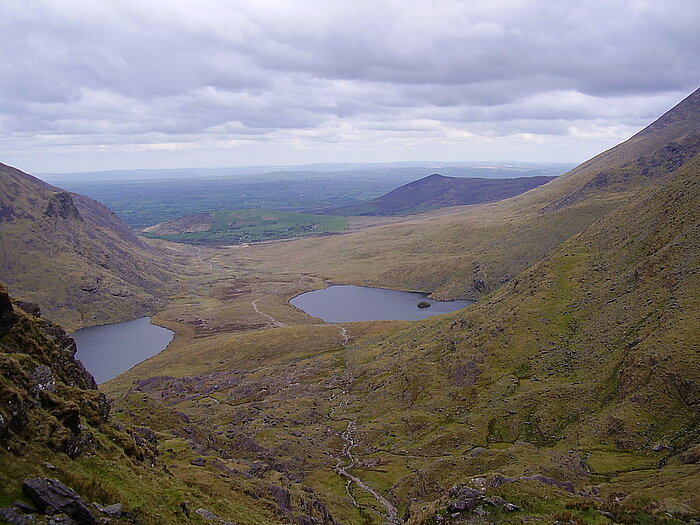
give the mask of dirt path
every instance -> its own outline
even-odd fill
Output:
[[[256,313],[266,318],[271,322],[274,327],[283,327],[287,324],[283,322],[276,319],[270,315],[263,312],[258,308],[257,303],[261,300],[271,296],[275,294],[279,289],[279,287],[270,293],[266,295],[262,296],[257,299],[252,301],[251,304]]]

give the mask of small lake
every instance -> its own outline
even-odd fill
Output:
[[[378,320],[420,320],[436,315],[448,313],[465,307],[475,302],[470,300],[436,301],[427,298],[428,293],[408,292],[376,288],[347,285],[335,285],[324,289],[303,293],[290,300],[290,304],[310,315],[331,323]],[[417,304],[424,301],[429,303],[431,307],[419,308]]]
[[[140,362],[161,352],[170,343],[175,333],[165,328],[151,324],[149,316],[130,321],[81,329],[75,332],[70,336],[75,340],[77,347],[76,357],[81,360],[85,367],[94,377],[97,383],[102,383],[120,374]]]

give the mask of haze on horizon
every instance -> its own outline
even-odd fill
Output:
[[[700,64],[700,3],[695,0],[551,2],[544,0],[479,1],[361,0],[352,2],[290,1],[159,0],[136,2],[83,0],[11,0],[0,3],[1,56],[0,69],[0,161],[32,173],[120,169],[282,165],[334,162],[447,161],[485,160],[550,162],[581,161],[629,137],[698,87]]]

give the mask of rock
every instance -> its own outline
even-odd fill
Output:
[[[13,505],[15,507],[22,512],[26,514],[33,514],[39,512],[36,508],[29,504],[22,501],[15,501]]]
[[[209,521],[209,523],[218,523],[222,525],[236,525],[231,522],[225,520],[219,516],[203,508],[200,508],[195,511],[196,514],[200,516],[204,519]]]
[[[55,479],[45,478],[34,478],[25,480],[23,484],[23,490],[32,500],[40,511],[45,512],[52,509],[65,514],[74,520],[80,525],[96,525],[97,522],[90,512],[87,506],[83,500],[76,492],[59,481]]]
[[[575,489],[573,483],[569,482],[560,482],[552,478],[547,477],[542,475],[535,475],[518,478],[522,481],[535,481],[544,484],[561,488],[569,492],[574,493]]]
[[[45,365],[38,365],[31,373],[29,378],[31,382],[31,390],[34,394],[38,394],[43,391],[54,392],[56,391],[56,381],[53,375],[51,368]]]
[[[453,498],[460,497],[464,497],[468,498],[475,499],[484,494],[483,490],[476,489],[462,485],[458,485],[452,487],[449,491],[449,496]]]
[[[48,520],[48,525],[76,525],[75,521],[69,517],[64,515],[59,515],[53,516]]]
[[[417,307],[421,309],[428,308],[432,305],[428,302],[426,301],[422,301],[417,304]]]
[[[514,478],[507,477],[500,475],[496,475],[488,481],[488,487],[496,488],[502,485],[515,482],[517,480]]]
[[[148,427],[143,426],[139,427],[134,427],[134,436],[136,443],[140,446],[145,444],[146,442],[152,445],[157,445],[157,437],[154,431]]]
[[[103,508],[103,512],[109,516],[109,517],[118,519],[122,516],[123,510],[123,505],[120,503],[116,503]]]
[[[456,512],[473,511],[476,507],[476,499],[464,497],[465,498],[459,498],[454,500],[448,504],[447,509],[448,512]]]
[[[502,510],[506,512],[512,512],[517,511],[522,509],[518,506],[512,503],[505,503],[505,505],[503,505]]]
[[[46,469],[51,470],[56,470],[56,466],[48,462],[44,462],[43,465]]]
[[[35,317],[41,317],[41,312],[40,308],[38,304],[26,301],[16,301],[16,306]]]
[[[34,523],[34,516],[26,514],[14,508],[10,507],[4,507],[0,509],[0,520],[10,525],[29,525]]]
[[[487,504],[496,507],[500,507],[498,508],[505,506],[507,502],[504,499],[497,496],[492,497],[494,498],[484,498],[483,501]]]
[[[16,319],[13,306],[6,288],[0,284],[0,336],[7,332],[13,325]]]
[[[195,466],[205,466],[206,464],[206,458],[202,457],[192,459],[190,463]]]
[[[44,217],[49,218],[53,218],[51,217],[73,220],[83,221],[83,218],[68,192],[60,192],[53,195],[50,199],[46,209],[44,212]]]
[[[289,492],[285,489],[276,485],[271,485],[269,489],[277,504],[282,510],[287,511],[291,511],[291,497]]]

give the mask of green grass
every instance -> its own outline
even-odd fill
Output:
[[[348,221],[346,217],[304,214],[273,210],[251,209],[247,210],[217,211],[212,213],[212,223],[208,230],[199,232],[187,232],[159,235],[147,232],[142,235],[152,238],[159,238],[184,243],[218,245],[227,245],[297,237],[335,233],[348,229]]]

